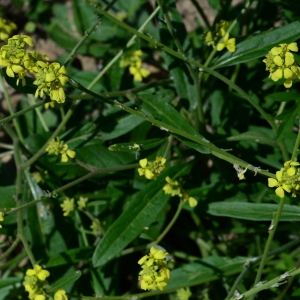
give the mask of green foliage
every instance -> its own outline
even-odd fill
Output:
[[[30,47],[50,56],[50,60],[39,64],[44,65],[44,92],[35,100],[37,74],[32,70],[23,74],[18,67],[21,62],[5,49],[6,41],[0,41],[0,92],[4,94],[1,108],[0,217],[0,260],[1,264],[0,299],[29,299],[24,287],[26,270],[38,265],[51,272],[42,289],[50,298],[60,289],[66,290],[68,298],[113,300],[117,297],[170,299],[175,300],[177,289],[190,287],[194,299],[254,299],[257,293],[261,299],[296,299],[299,295],[299,232],[296,222],[300,220],[299,195],[300,185],[299,168],[297,164],[300,139],[299,128],[300,105],[299,101],[300,57],[292,44],[292,59],[281,44],[300,43],[299,1],[247,1],[236,5],[234,1],[210,0],[208,9],[199,1],[193,0],[185,7],[185,2],[156,0],[155,8],[147,0],[113,1],[72,0],[68,2],[29,0],[26,6],[16,0],[9,5],[3,5],[0,17],[15,22],[18,28],[14,33],[34,36],[35,46]],[[137,282],[142,280],[140,259],[149,253],[151,247],[165,251],[166,263],[171,272],[171,279],[163,290],[144,292]],[[235,38],[236,52],[207,47],[208,32],[223,20],[229,21],[230,38]],[[56,82],[47,68],[54,60],[67,69],[64,79],[55,73]],[[57,85],[63,88],[66,98],[58,102],[50,91],[60,93]],[[39,59],[31,58],[30,62],[37,68]],[[24,75],[26,86],[16,80]],[[219,37],[224,40],[225,34],[219,27]],[[135,81],[144,72],[143,81]],[[18,48],[20,57],[25,54]]]

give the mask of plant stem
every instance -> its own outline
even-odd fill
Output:
[[[17,209],[21,207],[22,207],[22,170],[20,169],[21,159],[21,153],[19,147],[19,141],[16,139],[14,139],[14,152],[15,162],[17,167],[17,171],[16,188],[17,186],[16,195],[16,203]],[[22,211],[20,208],[17,212],[17,224],[18,236],[22,242],[26,252],[31,262],[32,266],[36,265],[35,264],[35,260],[32,252],[24,235],[23,226],[23,220]]]
[[[88,88],[90,89],[112,66],[122,55],[125,52],[123,51],[133,45],[135,40],[137,37],[135,34],[127,43],[125,47],[117,53],[114,57],[99,73],[93,80],[90,84]],[[138,32],[142,32],[148,24],[160,10],[160,7],[157,7],[152,13],[146,20],[138,30]]]
[[[47,125],[39,108],[36,107],[35,110],[40,121],[43,128],[46,132],[49,132],[49,129]],[[28,94],[27,96],[30,104],[32,105],[36,104],[35,96],[34,98],[33,95],[29,94]]]
[[[228,85],[235,90],[255,108],[263,117],[270,125],[273,130],[276,131],[276,127],[274,122],[270,115],[269,115],[244,91],[238,86],[234,83],[222,75],[217,72],[194,60],[184,56],[180,53],[168,47],[154,39],[147,36],[131,27],[115,18],[111,15],[106,12],[100,7],[95,4],[90,2],[89,0],[84,1],[92,6],[106,17],[113,21],[113,22],[136,35],[141,38],[145,40],[156,47],[172,55],[173,56],[191,64],[208,73],[214,76]]]
[[[113,172],[126,170],[135,168],[139,166],[139,164],[133,164],[129,165],[114,167],[102,169],[96,169],[93,171],[69,183],[51,192],[51,195],[54,195],[67,189],[73,186],[90,178],[99,174],[104,174]],[[6,213],[5,215],[9,215],[18,211],[29,207],[34,205],[39,202],[49,197],[43,196],[30,202],[16,208]]]
[[[277,227],[280,217],[284,204],[284,198],[280,198],[280,202],[275,216],[274,225],[272,229],[270,229],[269,234],[264,250],[261,262],[260,263],[258,271],[255,279],[254,286],[254,287],[258,284],[261,279],[261,278],[263,271],[268,255],[268,254],[270,247],[272,241],[277,228]],[[250,299],[251,300],[254,298],[254,294]]]
[[[20,241],[20,237],[17,237],[16,239],[5,252],[1,255],[0,260],[0,262],[7,258],[15,248],[16,248]]]
[[[184,204],[184,203],[181,199],[180,201],[177,210],[174,216],[168,225],[165,229],[156,240],[154,243],[159,244],[161,240],[162,240],[172,227],[176,221],[179,216]]]
[[[300,125],[298,128],[298,133],[296,141],[294,147],[291,159],[292,161],[295,160],[296,156],[297,157],[299,149],[300,141]]]
[[[9,96],[8,92],[4,83],[3,77],[0,73],[0,85],[2,86],[4,95],[6,100],[6,102],[8,106],[9,111],[11,116],[14,115],[14,112],[10,97]],[[14,125],[19,139],[21,142],[22,143],[24,142],[24,138],[21,131],[19,123],[17,120],[13,120]]]

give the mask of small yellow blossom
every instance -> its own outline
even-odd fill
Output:
[[[151,162],[146,159],[146,158],[139,161],[141,168],[138,168],[138,172],[140,176],[144,176],[148,179],[151,180],[155,180],[162,171],[164,171],[165,167],[166,159],[162,157],[156,157],[155,161]]]
[[[70,212],[74,211],[74,198],[69,199],[71,198],[66,197],[66,198],[60,206],[61,206],[63,211],[64,211],[64,216],[69,216]]]
[[[216,48],[217,50],[218,51],[222,51],[226,47],[229,52],[235,52],[236,50],[235,42],[235,38],[233,38],[229,39],[229,34],[227,33],[224,37],[222,42],[218,43]]]
[[[229,38],[229,33],[226,33],[229,27],[230,23],[224,20],[221,20],[220,22],[216,24],[214,30],[205,32],[203,35],[203,38],[205,42],[208,46],[213,46],[218,51],[222,51],[225,47],[230,52],[235,52],[236,50],[236,44],[235,46],[236,39],[234,38]]]
[[[288,160],[290,161],[285,162],[283,168],[276,172],[276,179],[274,178],[268,178],[268,186],[271,187],[276,187],[276,188],[275,192],[278,197],[283,198],[284,198],[285,194],[285,192],[290,193],[292,193],[292,197],[296,197],[296,192],[299,191],[300,187],[300,168],[299,170],[300,163],[294,161]]]
[[[88,200],[88,198],[80,197],[78,201],[77,202],[79,209],[82,209],[86,207],[86,203]]]
[[[149,76],[150,72],[146,69],[142,68],[142,60],[141,58],[142,54],[143,54],[141,50],[136,50],[138,51],[131,51],[128,55],[124,55],[120,61],[120,68],[124,68],[129,66],[129,70],[130,74],[134,75],[134,80],[140,82],[145,78]]]
[[[44,150],[49,153],[47,154],[61,155],[61,161],[63,162],[67,162],[69,158],[74,158],[76,154],[75,151],[71,150],[68,149],[68,145],[66,144],[57,137],[56,138],[49,142],[49,143],[46,149]]]
[[[155,290],[158,288],[162,291],[170,279],[171,274],[166,262],[166,258],[169,254],[161,250],[154,248],[156,247],[151,247],[149,255],[146,255],[137,262],[142,266],[142,270],[139,274],[139,279],[141,282],[141,289],[146,290]]]
[[[4,41],[8,39],[12,32],[17,29],[17,28],[16,24],[5,19],[1,18],[0,19],[0,40]]]
[[[0,222],[4,221],[4,216],[3,212],[0,212]],[[2,228],[2,226],[0,223],[0,228]]]
[[[43,270],[41,266],[37,265],[34,265],[34,269],[29,269],[26,271],[26,275],[31,276],[35,275],[37,276],[39,280],[44,281],[50,274],[50,272],[46,270]]]
[[[66,291],[63,289],[59,289],[54,295],[54,300],[68,300],[68,298],[66,294]]]
[[[275,82],[282,78],[286,79],[285,80],[284,85],[287,88],[291,88],[293,79],[297,78],[300,79],[300,69],[295,60],[293,54],[289,51],[297,52],[298,48],[297,43],[294,42],[290,44],[280,44],[279,47],[273,47],[268,53],[263,61],[266,65],[266,70],[270,72],[269,77]]]
[[[191,291],[190,291],[189,287],[185,288],[182,288],[177,290],[177,296],[179,300],[188,300],[192,295]]]
[[[191,208],[195,207],[198,203],[197,200],[194,198],[189,196],[189,192],[184,190],[182,187],[182,183],[175,180],[174,181],[169,177],[168,176],[164,179],[168,182],[167,183],[163,188],[165,194],[170,194],[173,198],[173,196],[177,196],[184,202],[188,202]]]

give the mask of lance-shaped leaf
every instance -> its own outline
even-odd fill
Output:
[[[241,219],[251,220],[258,221],[269,221],[274,219],[274,212],[275,214],[279,206],[276,204],[263,204],[259,203],[237,202],[215,202],[210,204],[209,203],[209,208],[208,213],[212,215],[219,216],[231,217]],[[280,221],[300,221],[300,207],[292,205],[284,205],[283,210],[280,217]]]
[[[165,178],[168,176],[174,178],[185,175],[189,172],[191,165],[187,164],[172,167],[164,172],[155,180],[148,183],[145,188],[135,195],[128,207],[114,223],[110,227],[95,249],[92,260],[95,267],[102,266],[117,255],[147,227],[151,225],[169,200],[169,195],[166,195],[162,189],[166,183]]]

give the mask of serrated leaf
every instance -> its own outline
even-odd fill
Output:
[[[227,141],[240,141],[244,140],[247,141],[251,141],[262,144],[269,145],[273,147],[277,147],[277,145],[275,141],[267,136],[267,135],[261,132],[253,131],[248,131],[250,132],[245,132],[241,134],[233,136],[226,138]]]
[[[207,257],[205,258],[193,263],[187,264],[180,268],[171,271],[171,278],[168,284],[164,290],[164,292],[171,292],[183,287],[197,285],[218,279],[219,278],[230,275],[240,272],[244,264],[248,258],[241,257],[237,257],[233,259],[226,257]]]
[[[143,101],[142,106],[143,110],[146,114],[151,115],[158,120],[163,122],[169,125],[201,139],[205,140],[205,138],[198,133],[177,111],[175,108],[165,101],[164,97],[167,96],[162,93],[154,94],[144,94],[139,96]],[[177,134],[173,134],[178,140],[201,153],[208,154],[211,150],[199,144],[181,136]]]
[[[214,69],[246,62],[266,55],[267,53],[272,47],[277,46],[281,43],[290,43],[296,41],[300,36],[300,22],[298,21],[292,23],[273,30],[256,35],[246,39],[238,44],[235,52],[233,53],[227,52],[215,61],[214,60],[213,67]]]
[[[76,281],[81,277],[81,273],[80,271],[76,271],[76,272],[72,274],[66,275],[61,278],[53,284],[51,286],[51,290],[50,288],[48,292],[55,292],[59,289],[66,287],[67,285],[72,283]]]
[[[276,140],[279,141],[283,139],[286,135],[286,134],[291,132],[296,118],[300,113],[300,103],[297,104],[299,105],[296,104],[291,108],[287,110],[286,110],[280,115],[276,117],[277,119],[282,120],[282,122],[279,127],[276,134]]]
[[[296,100],[300,98],[300,93],[296,92],[277,92],[275,93],[267,95],[273,100],[275,101],[279,101],[284,102]]]
[[[231,217],[241,219],[259,221],[269,221],[274,219],[274,214],[278,208],[278,204],[263,204],[259,203],[237,202],[215,202],[210,204],[209,203],[209,208],[208,213],[212,215],[219,216]],[[280,221],[300,221],[300,206],[289,205],[285,204],[283,210],[280,217]]]
[[[117,255],[132,241],[142,232],[144,228],[151,225],[164,207],[169,199],[169,195],[166,195],[162,189],[166,183],[165,179],[168,175],[171,179],[185,174],[190,170],[190,165],[178,165],[168,169],[164,172],[155,180],[147,184],[145,188],[136,194],[125,211],[121,215],[110,227],[96,248],[92,259],[94,267],[102,266]]]
[[[121,143],[112,145],[107,148],[111,151],[126,152],[132,152],[148,150],[153,148],[157,147],[163,143],[166,139],[151,139],[147,140],[139,141],[128,143]]]

